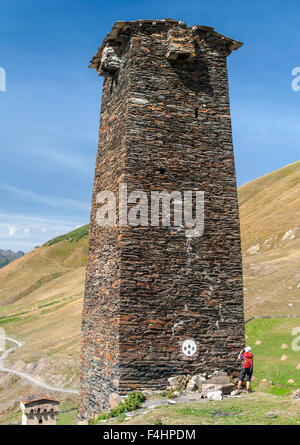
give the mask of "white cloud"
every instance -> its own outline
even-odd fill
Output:
[[[25,236],[29,236],[30,232],[30,228],[28,227],[26,227],[25,226],[24,231]]]
[[[9,237],[11,238],[12,237],[15,235],[18,229],[17,226],[13,225],[9,225],[11,226],[8,226]]]
[[[42,245],[47,241],[57,236],[68,232],[75,229],[77,227],[86,224],[86,221],[74,220],[76,221],[54,219],[40,218],[25,215],[0,213],[0,249],[22,250],[26,252],[38,245]]]

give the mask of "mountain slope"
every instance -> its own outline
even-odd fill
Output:
[[[297,228],[300,232],[300,161],[295,163],[250,182],[240,187],[238,191],[242,234],[242,245],[244,253],[251,246],[259,244],[263,250],[266,250],[262,244],[269,239],[268,243],[271,247],[280,245],[281,239],[288,231]]]
[[[281,315],[300,314],[300,271],[299,267],[300,261],[300,162],[299,161],[240,187],[238,192],[239,200],[242,241],[245,296],[245,306],[246,316],[261,315]]]
[[[53,239],[41,247],[29,252],[23,257],[8,265],[0,271],[0,313],[7,313],[3,307],[10,306],[9,311],[15,307],[15,310],[24,309],[47,299],[52,299],[56,296],[68,295],[82,292],[82,287],[75,287],[72,277],[77,270],[76,276],[82,277],[87,258],[88,231],[87,225],[61,237]]]
[[[72,233],[59,240],[52,240],[46,245],[34,250],[0,270],[0,328],[5,329],[6,335],[22,342],[23,346],[10,354],[6,362],[8,367],[20,371],[27,372],[53,386],[64,388],[76,388],[78,384],[78,368],[80,349],[80,335],[83,292],[88,240],[87,230],[81,227],[76,234]],[[36,390],[15,377],[0,373],[0,415],[6,412],[7,400],[15,400],[17,393],[17,398]]]
[[[20,257],[24,256],[24,252],[20,251],[16,252],[14,252],[10,250],[1,250],[0,248],[0,269],[16,259],[20,258]]]

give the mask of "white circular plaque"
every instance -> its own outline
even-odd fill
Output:
[[[188,339],[189,340],[185,340],[182,345],[182,351],[184,355],[189,356],[193,356],[196,352],[197,348],[196,344],[194,340]]]

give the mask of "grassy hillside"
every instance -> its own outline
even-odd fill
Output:
[[[59,241],[51,240],[46,245],[31,251],[21,258],[8,265],[0,271],[0,300],[1,304],[0,309],[0,315],[5,315],[9,313],[28,310],[38,306],[42,303],[48,303],[56,298],[82,293],[82,287],[84,271],[87,257],[87,248],[88,240],[86,230],[85,234],[75,241],[68,239],[66,234],[63,239]]]
[[[89,229],[89,225],[85,225],[85,226],[80,227],[66,234],[56,237],[49,241],[44,244],[44,246],[51,246],[51,245],[59,243],[63,241],[75,242],[88,237]]]
[[[300,232],[300,161],[298,161],[244,185],[239,188],[239,198],[240,216],[242,225],[243,247],[244,252],[250,247],[254,245],[259,245],[262,250],[267,251],[273,246],[283,245],[281,242],[284,235],[290,230],[298,228]]]
[[[239,199],[242,241],[245,296],[245,306],[246,316],[261,315],[277,315],[300,314],[300,271],[299,267],[300,259],[300,161],[241,186],[239,190]]]
[[[273,387],[267,383],[265,390],[275,395],[284,395],[292,390],[300,387],[300,354],[297,346],[300,346],[300,318],[295,318],[264,320],[254,320],[247,324],[246,329],[247,338],[246,342],[250,345],[255,356],[254,381],[253,379],[254,388],[258,388],[261,384],[261,380],[273,381]],[[293,330],[299,328],[298,334],[293,335]],[[291,379],[295,383],[288,383]],[[284,355],[286,360],[281,360]]]
[[[5,328],[6,334],[21,341],[24,345],[9,356],[6,365],[11,366],[16,370],[28,372],[50,384],[64,388],[78,386],[78,369],[80,349],[80,338],[82,303],[88,240],[86,228],[82,228],[58,240],[52,240],[46,245],[34,250],[0,270],[0,328]],[[34,391],[17,378],[0,373],[0,392],[2,388],[0,400],[0,419],[2,411],[6,412],[8,400],[18,400],[22,395]]]

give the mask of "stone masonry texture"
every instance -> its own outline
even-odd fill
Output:
[[[92,419],[99,411],[109,409],[109,399],[114,394],[123,395],[133,390],[164,389],[170,376],[222,370],[234,376],[240,367],[236,357],[244,344],[244,321],[242,267],[238,205],[232,139],[226,59],[241,43],[218,34],[213,28],[204,26],[187,27],[183,22],[167,19],[156,21],[117,22],[89,65],[104,77],[98,149],[94,182],[82,326],[81,385],[79,399],[79,419]],[[189,238],[181,228],[119,225],[100,227],[95,219],[99,205],[96,200],[97,194],[104,190],[114,192],[118,201],[119,183],[127,183],[128,191],[143,190],[150,198],[150,191],[176,191],[199,190],[204,192],[204,236]],[[193,339],[198,349],[192,357],[182,354],[182,342]]]

